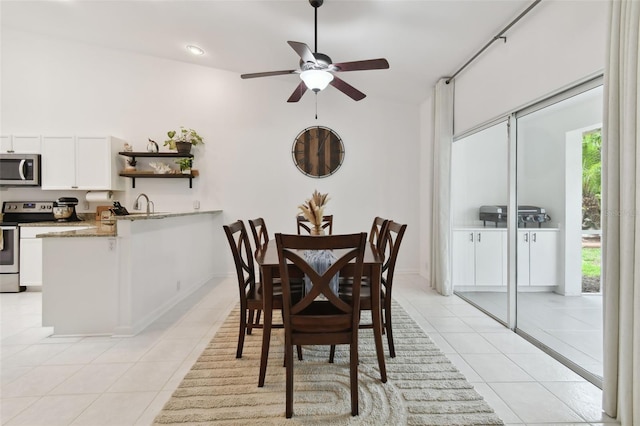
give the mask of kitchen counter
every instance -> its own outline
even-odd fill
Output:
[[[198,211],[176,212],[161,212],[151,213],[148,215],[145,213],[130,213],[129,215],[119,216],[114,216],[115,221],[120,221],[125,220],[129,221],[148,220],[161,219],[173,217],[193,215],[207,214],[212,213],[218,213],[222,210],[196,210]]]
[[[25,223],[19,225],[23,227],[86,227],[83,229],[59,232],[49,232],[35,235],[39,238],[62,237],[117,237],[117,223],[121,221],[138,221],[163,219],[175,217],[216,213],[222,210],[198,210],[200,211],[178,212],[164,212],[152,213],[148,215],[145,213],[135,213],[123,216],[113,216],[114,220],[108,221],[85,220],[74,222],[61,222],[57,221],[45,222]]]
[[[188,212],[161,212],[148,215],[139,213],[125,216],[116,216],[109,222],[74,222],[72,226],[92,226],[81,230],[40,234],[37,239],[42,242],[43,264],[42,307],[43,325],[53,327],[53,334],[59,336],[86,336],[91,335],[130,336],[138,333],[214,276],[214,265],[216,241],[223,237],[220,210],[198,211]],[[56,224],[70,226],[70,222]]]

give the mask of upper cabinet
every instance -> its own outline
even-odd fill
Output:
[[[38,135],[2,135],[0,138],[0,153],[17,153],[22,154],[26,153],[33,154],[41,154],[41,137]]]
[[[117,154],[124,144],[122,140],[108,136],[42,136],[42,190],[53,190],[74,189],[83,190],[124,190],[124,181],[119,175],[122,160]]]

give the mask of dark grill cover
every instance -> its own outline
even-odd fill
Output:
[[[546,213],[545,209],[540,207],[528,205],[518,205],[518,226],[522,226],[526,227],[528,223],[537,223],[540,228],[542,223],[552,220]],[[486,205],[479,208],[479,219],[483,221],[484,226],[486,226],[486,222],[493,222],[496,228],[499,221],[500,222],[506,222],[507,218],[507,205]]]

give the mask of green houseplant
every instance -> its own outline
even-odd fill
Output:
[[[181,159],[174,161],[179,165],[180,171],[184,174],[190,174],[193,163],[193,159],[191,158],[182,158]]]
[[[191,147],[199,144],[203,144],[203,138],[193,129],[188,129],[182,126],[178,131],[171,130],[166,133],[169,139],[165,140],[164,145],[169,147],[169,149],[176,150],[180,153],[188,153],[191,151]]]

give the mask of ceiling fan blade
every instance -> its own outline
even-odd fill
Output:
[[[334,75],[333,79],[330,83],[331,85],[339,90],[356,101],[359,101],[366,97],[366,95],[347,83],[341,79]]]
[[[311,50],[306,44],[299,42],[291,41],[286,42],[292,47],[304,62],[310,62],[315,64],[317,63],[316,59]]]
[[[279,75],[291,74],[296,73],[299,71],[297,70],[283,70],[281,71],[277,71],[263,72],[246,74],[242,74],[240,78],[244,79],[272,76]]]
[[[378,59],[364,60],[358,61],[338,63],[332,64],[332,66],[337,68],[336,71],[344,72],[345,71],[373,70],[376,69],[389,69],[389,64],[387,60],[383,58]]]
[[[307,87],[303,81],[301,81],[299,85],[296,88],[287,101],[288,102],[298,102],[306,91],[307,91]]]

